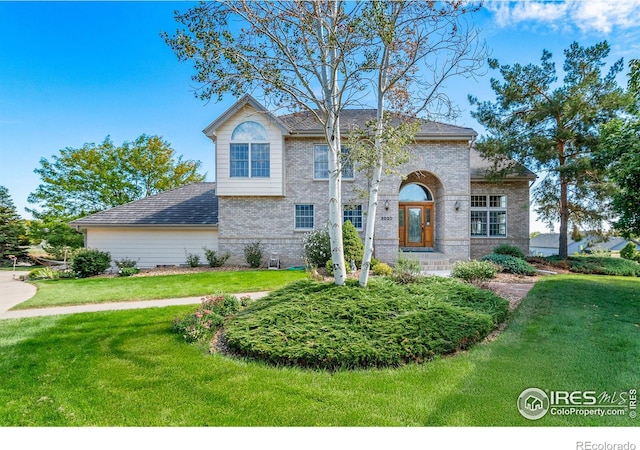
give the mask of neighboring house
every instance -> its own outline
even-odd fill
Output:
[[[636,246],[636,250],[640,250],[640,244],[634,241],[627,240],[621,237],[616,236],[610,237],[605,240],[599,235],[591,235],[587,234],[584,238],[576,242],[568,235],[568,255],[570,255],[600,251],[621,251],[629,242],[633,242]],[[559,233],[544,233],[536,236],[530,240],[530,255],[537,256],[550,256],[559,254]]]
[[[302,265],[302,237],[312,229],[323,227],[328,219],[328,164],[324,130],[309,112],[304,112],[276,117],[248,94],[203,130],[216,146],[216,176],[217,222],[212,216],[206,227],[211,236],[201,244],[232,255],[229,263],[244,263],[244,246],[259,240],[265,248],[265,254],[278,253],[283,265]],[[394,263],[399,250],[416,252],[424,258],[438,258],[448,262],[482,257],[498,244],[510,243],[529,253],[529,188],[535,176],[524,168],[501,182],[489,182],[485,177],[488,165],[472,147],[477,133],[472,129],[423,120],[412,145],[410,162],[399,168],[403,176],[386,176],[380,187],[376,230],[374,238],[375,258]],[[164,194],[142,200],[72,222],[77,228],[87,230],[87,246],[99,248],[122,255],[113,247],[119,238],[119,227],[125,227],[131,233],[137,233],[152,247],[159,248],[165,245],[162,236],[144,237],[158,225],[148,223],[146,209]],[[362,234],[366,223],[367,203],[357,192],[367,188],[367,181],[353,166],[343,168],[342,197],[344,220],[350,220]],[[375,117],[375,110],[344,110],[340,117],[343,134],[356,127],[364,128],[367,121]],[[184,249],[192,248],[194,224],[184,224],[169,219],[163,223],[178,249],[180,236],[185,240]],[[128,258],[152,261],[132,248]],[[173,190],[176,203],[184,189],[197,189],[193,186]],[[127,218],[129,213],[139,218],[132,228]],[[95,232],[103,232],[102,241],[93,237]],[[143,210],[135,213],[139,203]]]

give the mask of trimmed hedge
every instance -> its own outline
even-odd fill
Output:
[[[519,275],[525,275],[530,276],[535,275],[536,271],[534,267],[522,259],[513,256],[494,254],[490,254],[481,258],[482,261],[489,261],[502,267],[502,271]]]
[[[399,285],[386,278],[371,281],[366,288],[359,287],[356,282],[349,281],[346,286],[336,286],[332,283],[321,283],[310,280],[299,281],[275,292],[240,312],[225,325],[225,336],[228,347],[235,353],[274,364],[329,369],[397,366],[410,362],[422,362],[436,356],[467,348],[487,336],[508,314],[508,302],[494,294],[452,279],[429,277],[417,283],[406,285]]]

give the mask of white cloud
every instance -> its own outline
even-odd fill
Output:
[[[488,10],[495,14],[497,26],[506,27],[519,26],[523,23],[537,23],[556,28],[565,27],[573,27],[585,32],[597,32],[607,34],[611,33],[615,28],[626,29],[638,26],[635,20],[640,14],[640,0],[569,0],[553,2],[532,0],[508,1],[488,0],[487,5]]]

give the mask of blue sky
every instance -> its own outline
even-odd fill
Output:
[[[178,27],[172,15],[174,10],[185,10],[194,4],[190,2],[0,2],[0,185],[7,187],[21,215],[26,218],[27,196],[37,188],[40,180],[33,172],[42,157],[49,159],[64,147],[80,148],[84,143],[103,141],[107,135],[117,144],[134,139],[143,133],[163,136],[183,158],[201,160],[210,181],[214,181],[214,146],[200,131],[236,100],[230,95],[219,103],[206,103],[194,97],[191,66],[179,62],[159,34],[162,30],[171,32]],[[612,46],[611,63],[619,58],[640,58],[640,26],[634,18],[640,17],[640,0],[612,1],[586,0],[557,2],[523,2],[487,1],[485,8],[472,19],[481,30],[492,55],[503,64],[538,63],[544,48],[553,52],[558,67],[562,67],[562,52],[573,40],[587,46],[606,39]],[[494,97],[488,83],[492,73],[474,79],[461,79],[447,83],[447,92],[464,111],[456,124],[483,131],[470,116],[467,95],[472,94],[485,101]],[[544,230],[543,225],[532,222],[532,230]],[[620,82],[626,84],[626,77],[621,77]]]

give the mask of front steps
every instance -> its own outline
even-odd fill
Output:
[[[453,264],[447,255],[437,252],[419,252],[403,251],[403,255],[415,259],[419,261],[425,274],[431,274],[448,276],[453,268]]]

